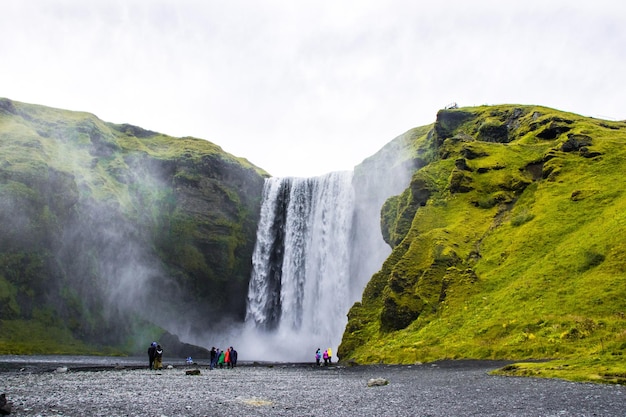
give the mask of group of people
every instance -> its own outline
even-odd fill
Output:
[[[237,365],[238,352],[231,346],[225,350],[221,350],[218,348],[212,347],[210,354],[210,369],[221,368],[233,368]],[[154,370],[161,370],[163,366],[162,362],[163,350],[160,344],[159,345],[156,341],[151,343],[150,347],[148,349],[149,365],[149,369]],[[192,357],[187,357],[185,362],[189,365],[194,363]]]
[[[155,341],[153,341],[148,349],[149,363],[149,370],[161,370],[163,366],[162,363],[163,350],[160,344]]]
[[[223,368],[226,366],[226,368],[234,368],[237,363],[237,351],[231,346],[225,350],[221,350],[213,346],[210,352],[210,369],[215,369],[216,367]]]
[[[330,347],[327,349],[322,353],[320,348],[318,348],[315,354],[316,364],[321,367],[321,360],[323,359],[325,367],[326,366],[332,363],[332,351]]]

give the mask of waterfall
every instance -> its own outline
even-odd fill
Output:
[[[257,349],[263,351],[264,360],[312,360],[315,349],[332,347],[335,353],[347,321],[346,315],[353,302],[350,286],[351,243],[354,211],[354,195],[351,170],[310,178],[268,178],[265,183],[256,244],[252,258],[253,270],[250,281],[246,318],[247,329],[253,331]]]

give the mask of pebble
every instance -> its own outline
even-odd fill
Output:
[[[183,369],[166,369],[158,373],[146,369],[90,371],[44,372],[11,372],[0,374],[0,389],[13,404],[13,415],[27,417],[57,415],[68,417],[89,415],[193,417],[208,416],[314,416],[318,417],[379,416],[597,416],[626,417],[626,386],[568,382],[557,380],[494,376],[488,372],[500,366],[487,362],[465,363],[448,362],[431,365],[334,367],[332,372],[324,368],[301,366],[287,367],[251,366],[212,370],[203,367],[200,375],[188,377]],[[368,380],[387,380],[388,388],[368,389]]]

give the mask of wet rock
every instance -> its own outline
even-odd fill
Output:
[[[367,385],[369,387],[380,386],[384,386],[389,384],[389,382],[387,379],[381,378],[373,378],[368,380]]]
[[[190,379],[182,372],[164,372],[157,374],[144,367],[119,371],[85,372],[70,365],[73,372],[58,374],[47,372],[48,367],[42,367],[41,372],[0,372],[0,378],[7,387],[11,387],[12,414],[27,417],[62,415],[66,417],[101,416],[225,416],[291,417],[296,416],[342,417],[421,416],[441,417],[473,415],[478,416],[624,416],[624,402],[626,387],[617,385],[578,383],[538,378],[517,378],[490,375],[491,371],[505,366],[510,362],[462,361],[446,361],[422,366],[366,365],[351,367],[274,366],[243,364],[231,371],[205,372]],[[381,375],[393,383],[393,387],[367,390],[366,381]],[[156,387],[157,392],[145,388]]]
[[[581,134],[569,134],[567,140],[562,144],[561,149],[564,152],[580,151],[584,147],[590,146],[592,143],[592,138],[589,136]]]
[[[508,129],[506,124],[493,122],[494,123],[483,123],[480,127],[478,131],[478,139],[485,142],[506,143],[510,142],[511,140],[508,135]]]
[[[462,158],[459,158],[455,160],[455,167],[460,170],[467,171],[472,171],[472,170],[468,165],[466,159]]]
[[[7,401],[5,393],[1,393],[3,394],[0,394],[0,415],[7,415],[11,414],[12,407],[12,403]]]
[[[536,135],[538,136],[536,137],[547,140],[552,140],[557,138],[558,136],[571,130],[571,127],[565,126],[560,122],[564,122],[570,124],[573,122],[566,120],[555,120],[550,123],[550,125]]]
[[[186,375],[200,375],[201,373],[199,369],[191,369],[193,370],[188,370],[184,373],[186,373]]]

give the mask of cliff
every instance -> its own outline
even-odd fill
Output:
[[[440,110],[434,125],[424,127],[412,142],[421,159],[406,191],[386,201],[381,212],[383,235],[394,250],[370,281],[361,298],[349,311],[349,319],[338,354],[342,360],[353,363],[411,363],[456,358],[501,359],[586,358],[607,363],[619,361],[626,348],[626,244],[622,237],[626,229],[626,198],[622,175],[626,170],[626,123],[589,118],[544,107],[506,105]]]
[[[245,313],[245,302],[263,183],[268,174],[243,159],[234,157],[208,141],[194,138],[175,138],[133,126],[107,123],[88,113],[74,112],[0,99],[0,353],[51,353],[105,351],[107,347],[129,351],[145,346],[164,329],[200,331],[215,325],[222,319],[241,320]]]

